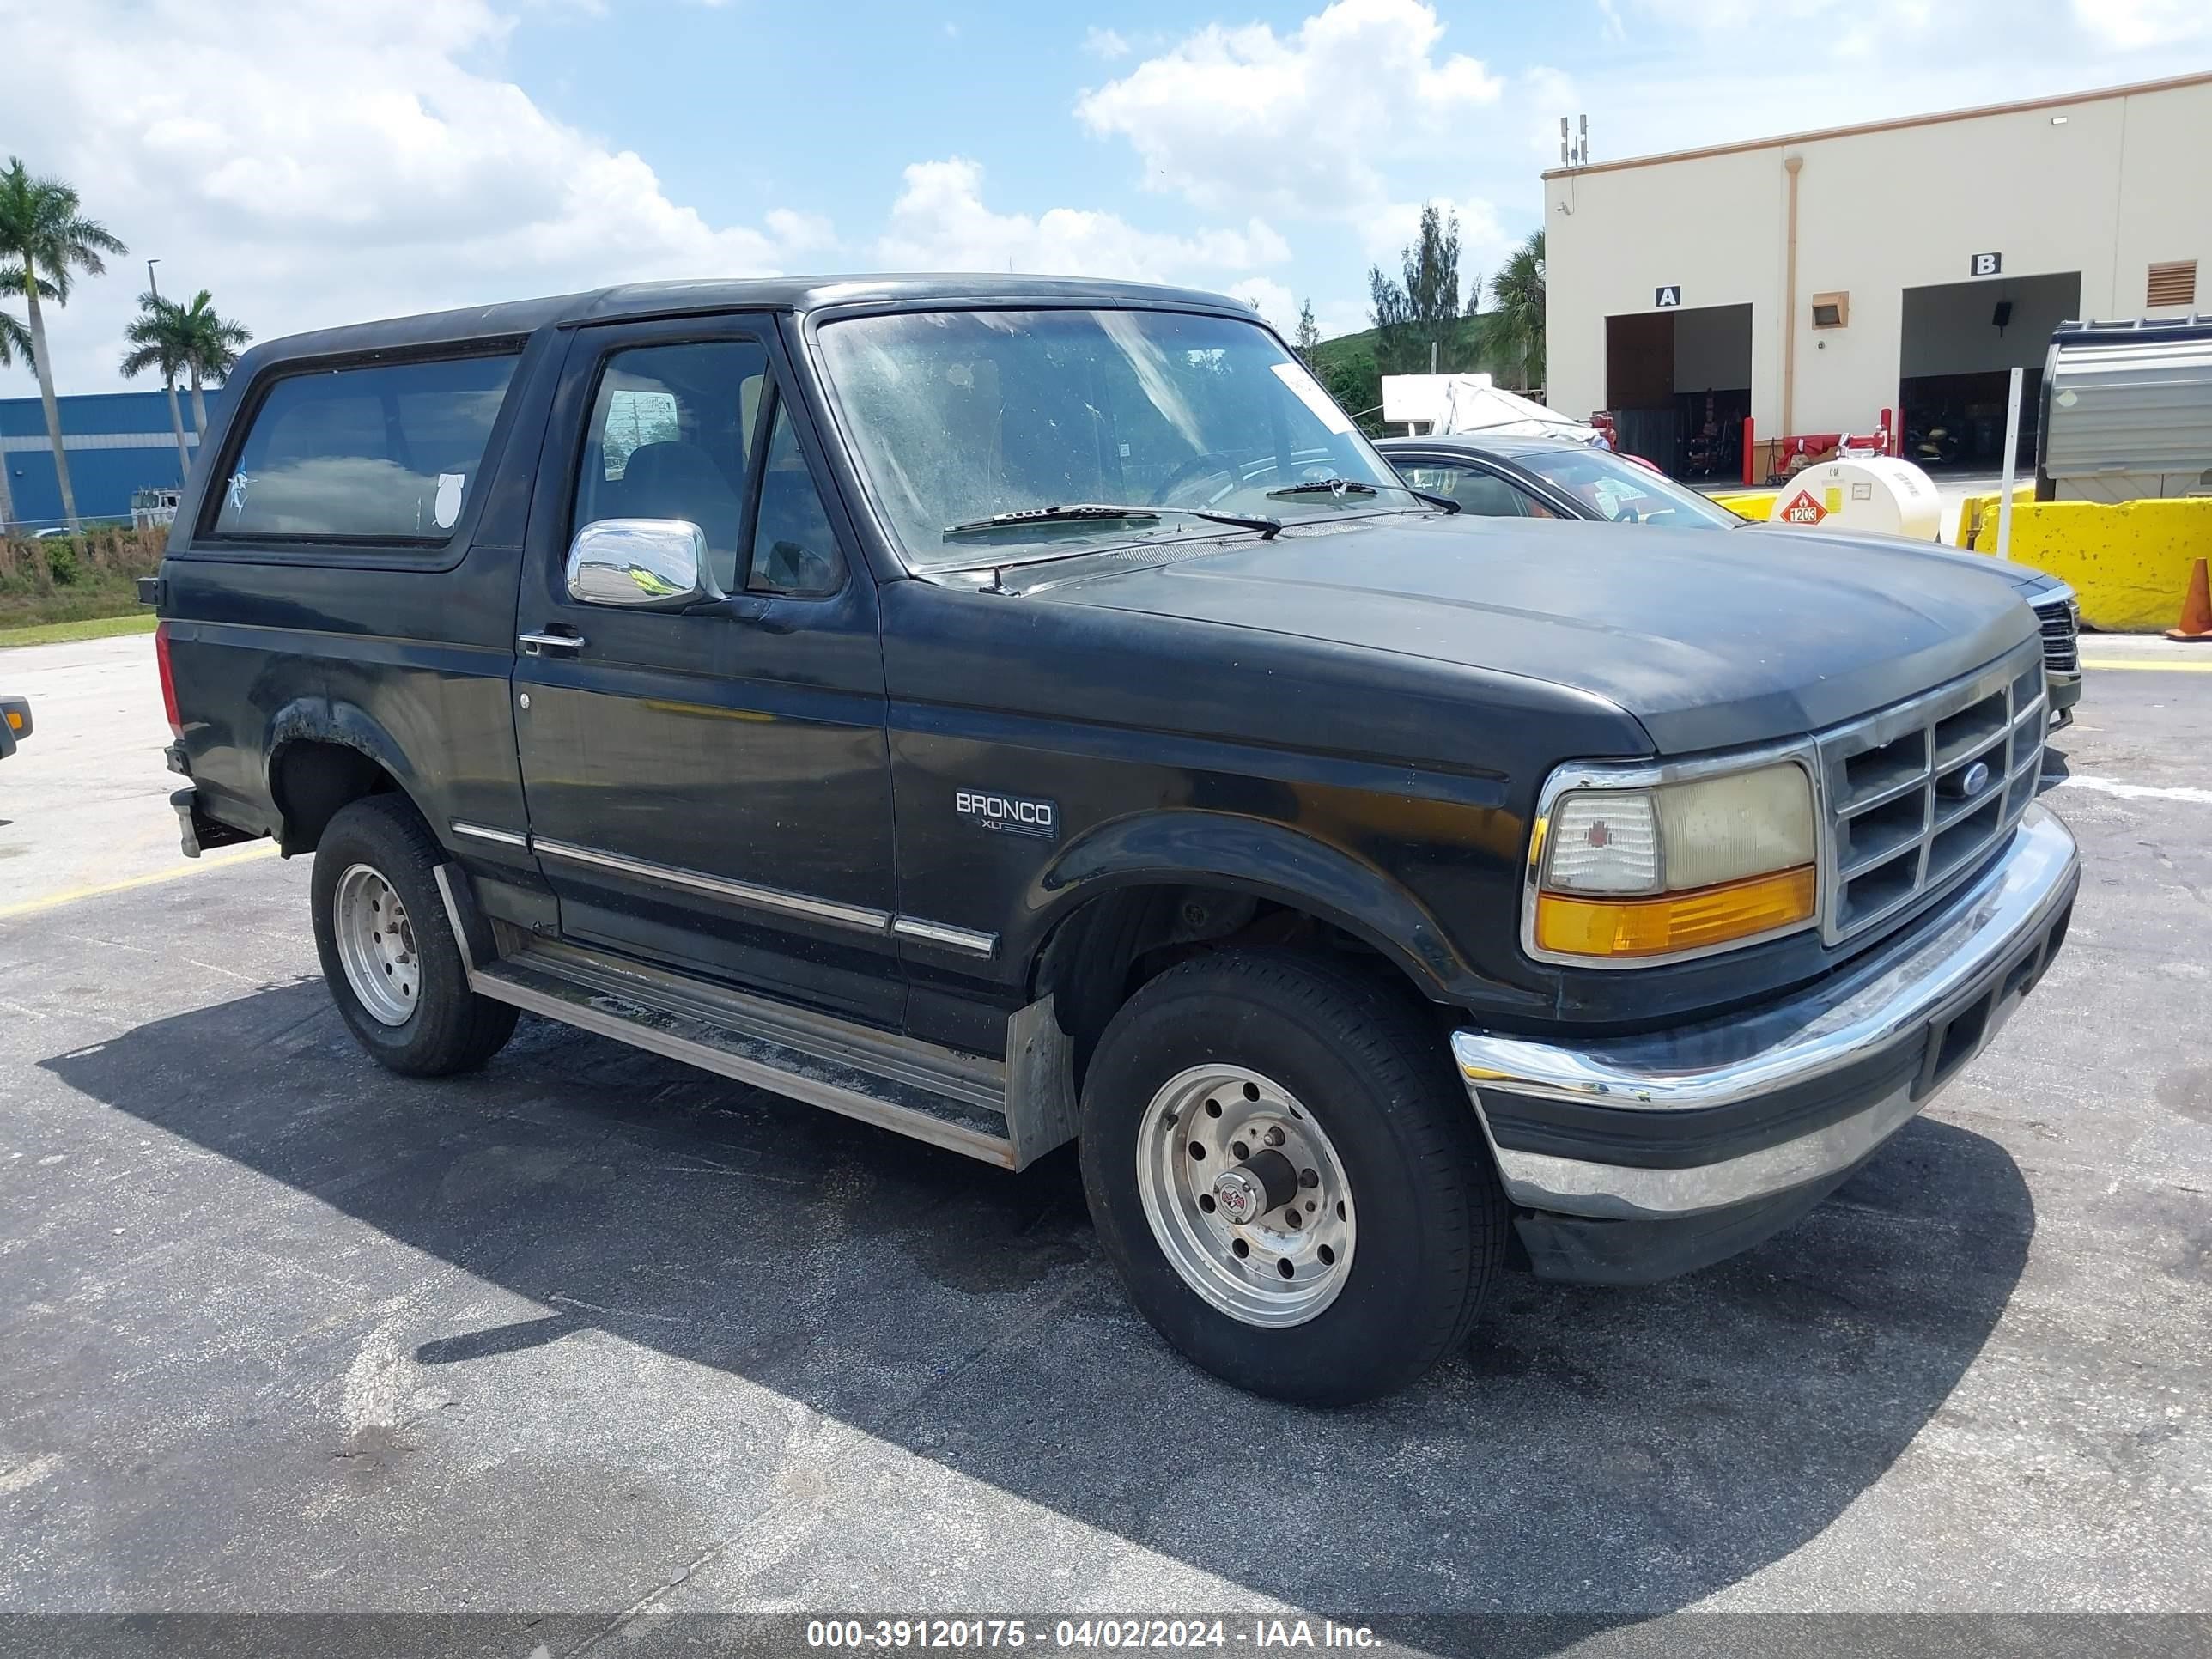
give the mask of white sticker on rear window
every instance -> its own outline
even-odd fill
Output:
[[[464,473],[440,473],[434,507],[434,520],[437,527],[442,530],[453,528],[458,518],[465,477]]]
[[[1321,420],[1330,434],[1340,436],[1352,430],[1352,423],[1302,365],[1295,362],[1281,362],[1272,365],[1273,374]]]

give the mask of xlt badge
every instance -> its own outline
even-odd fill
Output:
[[[1058,832],[1057,807],[1054,802],[975,789],[956,790],[956,812],[975,826],[994,832],[1022,835],[1048,840],[1056,839]]]

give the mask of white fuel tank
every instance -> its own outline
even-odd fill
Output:
[[[1918,467],[1902,459],[1861,455],[1807,466],[1779,490],[1770,514],[1770,522],[1797,528],[1887,534],[1928,541],[1939,540],[1942,514],[1940,498],[1931,478]]]

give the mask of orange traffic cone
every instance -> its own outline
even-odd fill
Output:
[[[2178,627],[2166,632],[2166,637],[2172,641],[2212,643],[2212,584],[2208,584],[2208,561],[2200,557],[2193,563]]]

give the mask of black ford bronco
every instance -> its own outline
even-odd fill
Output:
[[[1720,532],[1480,518],[1406,488],[1275,335],[1241,304],[1202,294],[1090,282],[963,277],[647,285],[336,330],[257,346],[241,362],[153,587],[185,851],[264,835],[313,858],[313,927],[337,1007],[373,1056],[410,1075],[482,1066],[528,1011],[1015,1170],[1073,1139],[1097,1231],[1139,1309],[1198,1364],[1252,1390],[1312,1402],[1356,1401],[1409,1381],[1462,1340],[1498,1271],[1622,1285],[1684,1271],[1752,1245],[1818,1202],[1971,1060],[2043,973],[2063,937],[2079,875],[2072,838],[2034,799],[2047,702],[2036,617],[2000,580],[1905,553],[1837,562],[1780,538],[1753,562]]]

